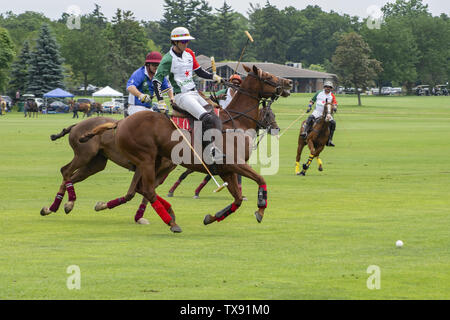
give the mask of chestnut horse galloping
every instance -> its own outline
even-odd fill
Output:
[[[248,74],[225,111],[221,113],[220,118],[223,124],[223,141],[227,141],[226,137],[227,129],[243,129],[237,133],[238,139],[233,141],[232,150],[226,150],[227,143],[223,143],[223,155],[233,155],[233,163],[215,164],[216,172],[224,181],[228,183],[227,188],[234,198],[234,202],[214,215],[205,215],[204,225],[217,221],[221,221],[238,209],[242,202],[242,195],[239,189],[237,179],[237,174],[254,180],[258,185],[258,209],[255,213],[258,222],[262,221],[267,204],[267,187],[264,178],[247,164],[251,153],[250,137],[242,132],[251,129],[256,130],[260,102],[269,99],[275,100],[281,96],[288,97],[293,84],[291,80],[280,78],[263,71],[255,66],[251,69],[243,65]],[[116,123],[107,123],[96,128],[79,139],[87,142],[90,138],[101,134],[107,130],[115,129],[116,144],[121,153],[132,163],[136,166],[140,176],[135,175],[135,183],[142,191],[143,196],[150,201],[153,208],[165,223],[170,226],[170,230],[174,232],[181,232],[181,229],[165,209],[169,203],[156,194],[155,189],[157,185],[158,172],[163,158],[172,158],[172,150],[177,146],[186,145],[184,140],[172,140],[173,133],[177,130],[165,114],[149,112],[138,112]],[[179,163],[185,167],[199,172],[208,173],[203,165],[193,163],[194,155],[190,152],[188,157],[191,161]],[[182,151],[191,149],[182,147]],[[238,154],[237,150],[245,150]]]
[[[302,135],[302,133],[305,128],[305,120],[302,124],[299,135],[298,142],[298,147],[297,151],[296,162],[299,163],[300,161],[302,151],[305,145],[309,145],[308,146],[310,150],[310,155],[307,162],[303,165],[301,173],[298,167],[296,169],[298,175],[305,176],[306,172],[308,169],[313,159],[316,158],[319,164],[319,171],[323,171],[323,164],[319,156],[323,150],[329,138],[330,132],[330,122],[332,115],[335,110],[331,103],[331,102],[326,101],[323,112],[322,116],[316,121],[312,127],[311,132],[307,135],[306,142]]]

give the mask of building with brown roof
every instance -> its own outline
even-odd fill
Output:
[[[331,80],[336,84],[337,75],[333,74],[315,71],[303,68],[267,62],[241,62],[236,70],[238,63],[237,61],[231,61],[227,62],[216,62],[217,74],[227,80],[236,71],[243,79],[247,74],[243,67],[244,64],[250,67],[255,65],[259,68],[276,76],[292,80],[294,85],[292,92],[312,93],[323,89],[323,83],[327,80]],[[211,58],[203,55],[197,56],[197,60],[204,69],[211,72]],[[198,84],[200,90],[204,90],[209,91],[209,85],[204,81],[200,81]]]

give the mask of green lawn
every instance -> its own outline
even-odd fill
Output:
[[[43,115],[36,119],[24,118],[22,113],[10,113],[0,119],[0,299],[450,299],[450,199],[450,97],[363,97],[363,107],[356,106],[357,97],[338,97],[340,108],[336,115],[337,129],[334,141],[337,148],[326,148],[322,154],[325,170],[319,173],[315,160],[305,178],[294,175],[296,147],[299,125],[293,126],[280,140],[280,167],[277,175],[267,176],[269,205],[262,223],[258,224],[253,214],[256,208],[257,185],[244,179],[243,190],[248,199],[237,212],[222,222],[204,226],[202,222],[205,214],[213,214],[233,202],[226,190],[215,195],[212,181],[206,186],[198,200],[192,199],[194,190],[204,177],[199,172],[188,177],[170,200],[184,233],[174,235],[149,206],[145,214],[151,225],[135,225],[133,218],[141,199],[138,195],[130,202],[113,210],[94,212],[93,207],[98,200],[106,201],[125,194],[132,177],[131,173],[111,163],[102,172],[75,186],[77,200],[74,210],[67,216],[63,210],[43,218],[39,214],[40,208],[51,205],[61,181],[60,168],[71,160],[72,152],[66,137],[53,142],[48,137],[74,122],[69,114]],[[300,94],[276,102],[273,106],[280,128],[285,128],[299,115],[305,111],[310,95]],[[66,285],[70,265],[78,265],[81,272],[81,290],[69,290]],[[381,289],[369,290],[367,268],[372,265],[379,266],[381,273]],[[158,190],[163,197],[184,169],[179,166]],[[395,241],[404,240],[403,249],[396,248]]]

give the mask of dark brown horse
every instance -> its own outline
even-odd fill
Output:
[[[318,157],[323,150],[328,141],[330,133],[330,120],[332,119],[332,115],[335,110],[331,102],[327,101],[324,107],[323,113],[321,117],[313,124],[311,131],[305,139],[302,134],[305,129],[305,121],[303,121],[300,131],[298,139],[298,146],[296,160],[296,174],[304,176],[314,158],[318,158],[317,159],[319,165],[318,170],[323,172],[323,165],[322,160]],[[300,172],[300,164],[301,154],[303,149],[306,144],[310,150],[310,155],[307,162],[303,166]]]
[[[86,117],[90,117],[91,113],[91,104],[89,103],[83,103],[75,102],[74,100],[70,100],[69,103],[70,108],[69,109],[71,113],[75,107],[76,109],[77,107],[77,111],[83,112],[83,118]]]
[[[215,221],[221,221],[238,209],[242,202],[242,195],[238,187],[237,174],[254,180],[258,185],[258,210],[255,214],[258,222],[261,222],[267,205],[267,188],[265,180],[247,163],[251,153],[250,137],[244,134],[245,130],[256,129],[260,102],[270,99],[274,100],[281,96],[288,97],[292,86],[292,81],[274,76],[254,66],[252,70],[246,66],[243,67],[249,73],[224,113],[220,113],[224,131],[222,138],[226,142],[228,129],[243,129],[237,132],[238,140],[232,139],[231,149],[227,150],[227,143],[223,143],[223,155],[233,155],[233,159],[222,164],[217,163],[215,167],[218,175],[228,184],[227,188],[234,198],[234,202],[230,205],[218,212],[215,216],[207,215],[204,220],[204,224],[209,224]],[[140,176],[136,174],[132,183],[138,186],[145,198],[149,200],[157,213],[173,232],[181,232],[181,229],[167,211],[168,202],[156,194],[155,189],[158,183],[161,162],[162,158],[171,158],[173,149],[180,147],[178,155],[183,158],[181,165],[189,169],[200,172],[208,173],[203,164],[195,164],[193,154],[182,138],[172,139],[173,135],[176,129],[165,114],[146,112],[139,112],[115,123],[107,123],[96,128],[79,140],[86,141],[93,137],[103,134],[106,130],[115,129],[116,144],[121,153],[132,163],[136,166]],[[238,153],[238,149],[245,151]]]
[[[90,115],[93,115],[91,114],[95,113],[98,115],[96,116],[103,115],[103,107],[101,103],[95,102],[91,105]]]
[[[28,117],[31,117],[31,114],[33,114],[33,117],[38,117],[39,109],[37,104],[34,99],[31,99],[27,100],[25,105],[27,113],[28,113]]]

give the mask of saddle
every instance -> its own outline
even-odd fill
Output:
[[[189,113],[183,110],[174,103],[173,102],[172,107],[173,111],[171,117],[174,122],[180,129],[185,129],[192,133],[193,124],[196,119]],[[205,110],[209,113],[215,113],[218,117],[220,112],[220,106],[212,101],[211,99],[207,98],[203,93],[199,91],[200,96],[206,100],[210,104],[204,106]]]

